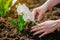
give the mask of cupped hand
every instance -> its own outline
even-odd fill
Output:
[[[33,9],[32,13],[36,19],[38,19],[39,22],[42,18],[42,16],[47,10],[46,6],[42,5],[43,6],[38,7],[34,9]]]

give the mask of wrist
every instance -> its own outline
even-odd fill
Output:
[[[47,10],[48,10],[53,7],[57,4],[60,3],[60,0],[47,0],[43,5],[45,6]]]
[[[49,10],[48,9],[48,6],[45,2],[42,6],[44,7],[45,11]]]

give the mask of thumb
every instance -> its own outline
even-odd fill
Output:
[[[41,21],[43,13],[42,11],[39,12],[38,21]]]
[[[38,15],[36,10],[33,10],[32,13],[34,17],[34,19],[36,19]]]

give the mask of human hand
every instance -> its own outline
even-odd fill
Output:
[[[38,19],[39,22],[42,18],[42,15],[47,11],[47,7],[45,5],[41,5],[43,6],[38,7],[34,9],[33,9],[32,13],[36,19]]]
[[[42,23],[35,26],[34,26],[31,28],[31,32],[35,32],[35,33],[33,33],[33,35],[41,34],[41,35],[39,35],[39,37],[43,37],[45,35],[49,34],[50,33],[54,32],[58,28],[58,23],[56,21],[53,21],[51,20],[51,21],[46,21]],[[41,33],[42,33],[42,34]]]

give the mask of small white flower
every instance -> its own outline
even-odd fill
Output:
[[[18,15],[22,12],[20,11],[23,11],[24,16],[23,14],[23,19],[26,21],[31,20],[29,21],[34,21],[34,17],[27,6],[24,4],[23,5],[19,5],[17,9]]]

